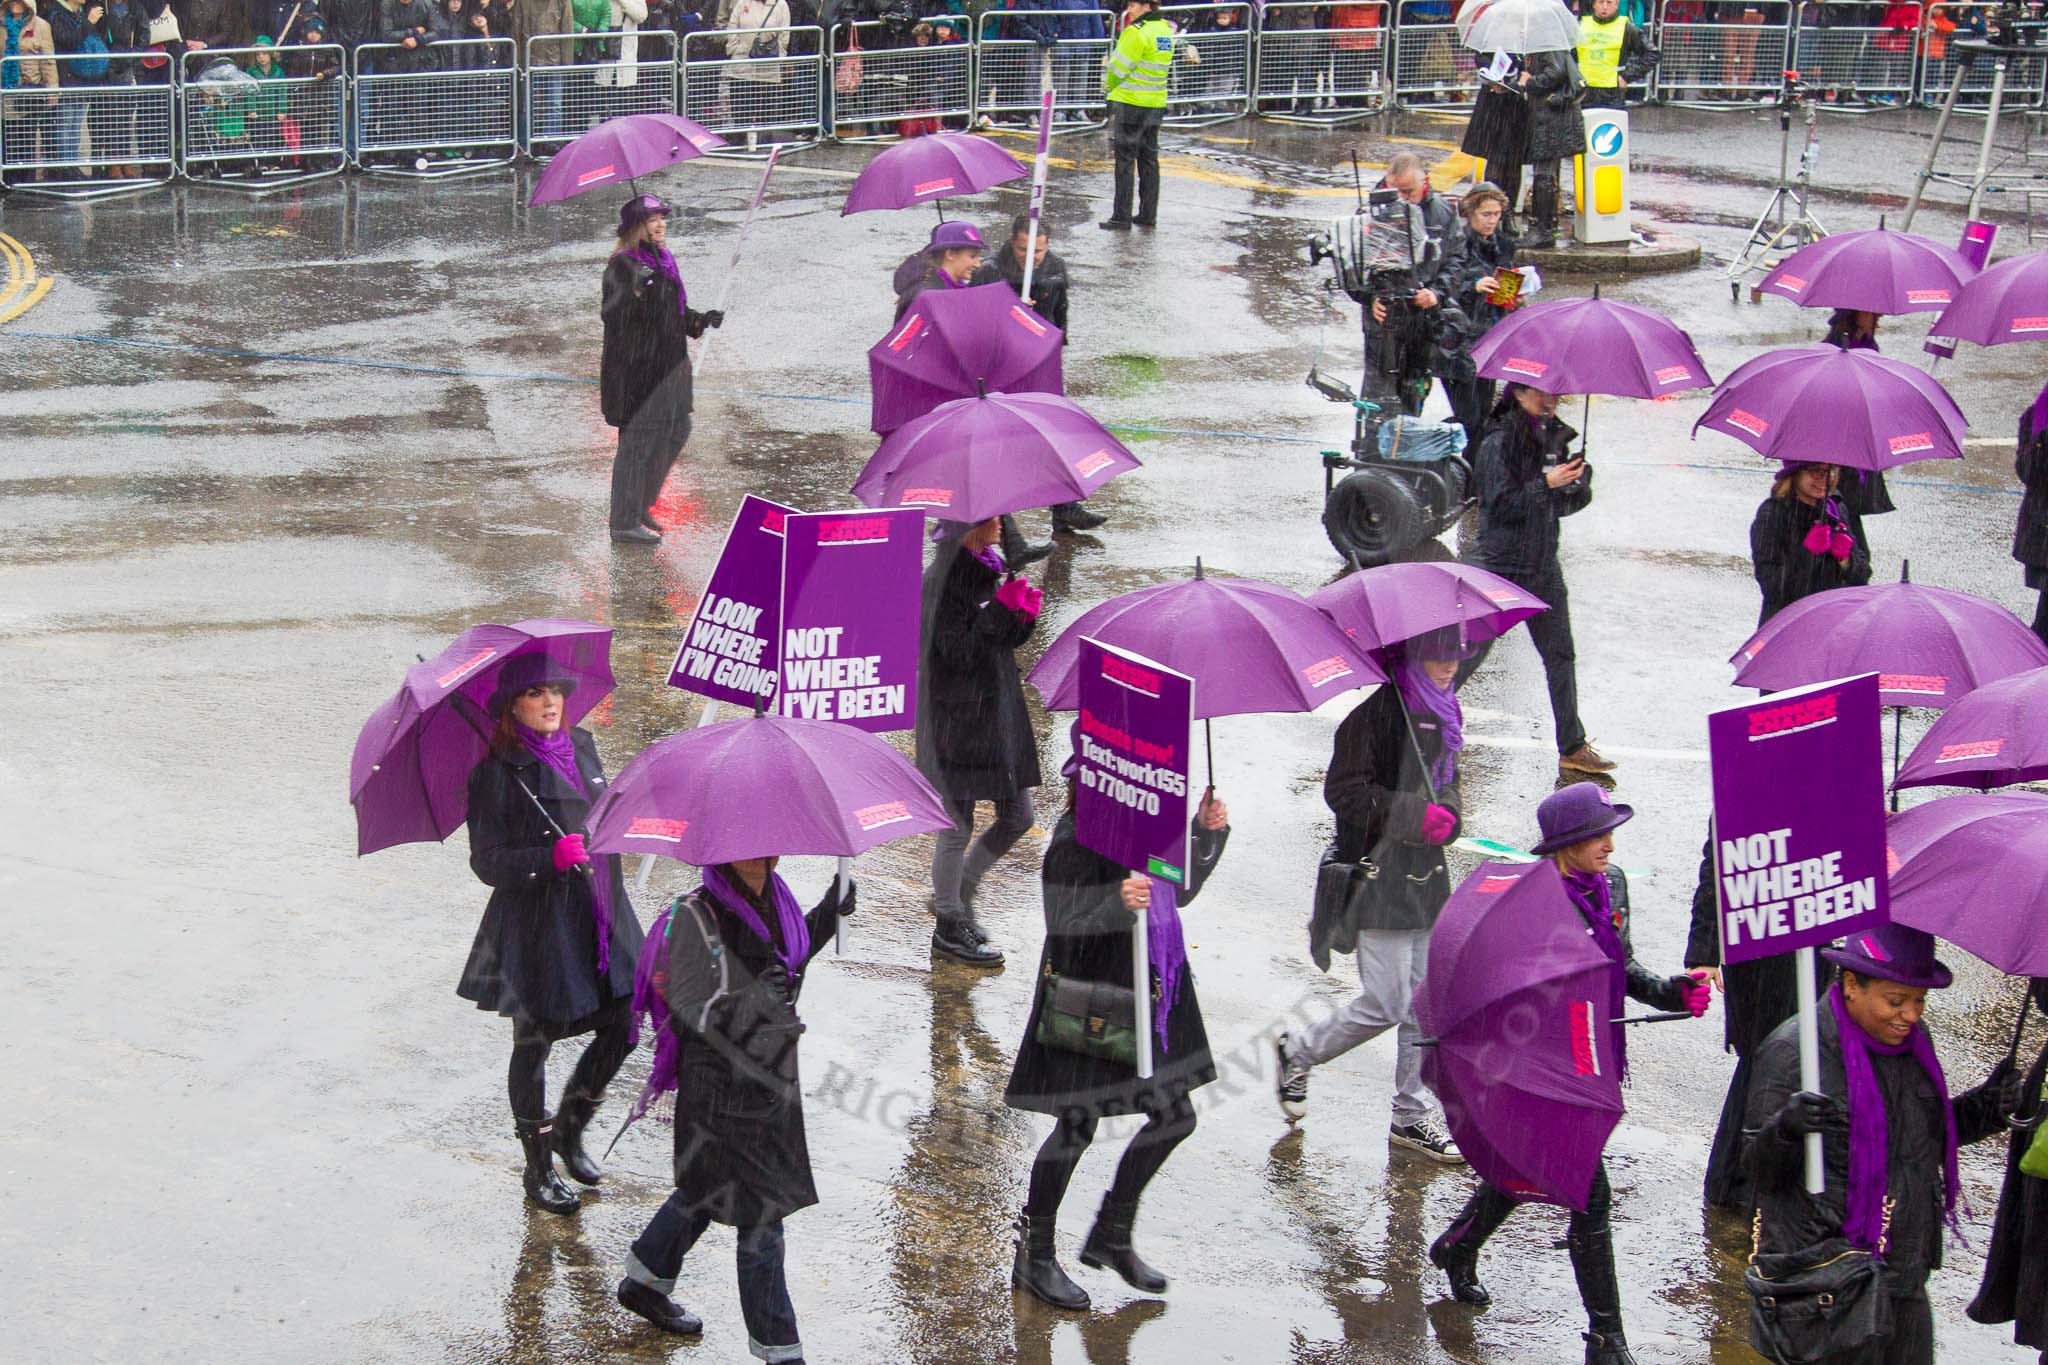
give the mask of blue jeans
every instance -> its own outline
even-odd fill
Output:
[[[801,1360],[803,1353],[784,1272],[784,1236],[781,1221],[737,1228],[736,1260],[739,1295],[751,1353],[767,1363]],[[710,1224],[708,1214],[684,1212],[690,1200],[679,1190],[673,1191],[632,1246],[626,1264],[625,1276],[666,1295],[672,1293],[684,1258]]]
[[[86,104],[81,100],[60,97],[60,102],[56,111],[55,138],[56,161],[67,165],[78,162],[87,109]]]

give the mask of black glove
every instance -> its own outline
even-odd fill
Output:
[[[722,310],[709,310],[702,315],[704,326],[708,329],[715,329],[721,327],[726,315]]]
[[[653,272],[644,270],[638,277],[635,285],[636,291],[644,291],[653,287],[655,279]]]
[[[1039,47],[1049,50],[1055,47],[1058,41],[1057,36],[1042,32],[1034,39]]]
[[[1808,1091],[1794,1093],[1772,1121],[1772,1129],[1782,1140],[1791,1141],[1842,1126],[1846,1120],[1838,1101],[1826,1095]]]
[[[840,895],[838,891],[839,882],[835,877],[833,891],[828,898],[828,904],[832,904],[839,918],[843,919],[853,916],[857,908],[857,885],[850,876],[846,881],[844,894]]]
[[[2011,1058],[2004,1058],[1994,1067],[1979,1088],[1989,1098],[1995,1102],[1995,1112],[2001,1120],[2018,1113],[2025,1101],[2023,1076]]]

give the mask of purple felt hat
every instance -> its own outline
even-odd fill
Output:
[[[1924,931],[1899,923],[1884,923],[1850,933],[1843,948],[1822,948],[1821,955],[1838,966],[1856,972],[1859,976],[1880,978],[1917,988],[1944,989],[1953,981],[1951,970],[1935,957],[1935,939]]]
[[[657,216],[669,216],[672,212],[672,205],[659,197],[651,194],[638,194],[629,199],[621,208],[619,234],[622,235],[648,219]]]
[[[1530,851],[1535,854],[1546,855],[1612,830],[1633,817],[1633,807],[1614,801],[1605,789],[1592,782],[1580,782],[1562,788],[1545,799],[1539,806],[1537,814],[1542,839]]]
[[[1078,773],[1080,748],[1080,721],[1078,715],[1069,727],[1070,752],[1059,770],[1059,776],[1064,779],[1071,779]]]
[[[575,691],[576,680],[572,673],[543,653],[518,655],[500,670],[493,693],[487,705],[488,712],[494,720],[498,718],[512,699],[528,689],[549,682],[560,688],[565,698]]]
[[[978,231],[972,224],[962,220],[949,220],[941,223],[933,229],[927,248],[928,252],[941,252],[949,249],[962,248],[977,250],[985,250],[985,245]]]

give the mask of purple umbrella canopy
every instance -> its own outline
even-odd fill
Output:
[[[528,202],[537,205],[564,200],[593,189],[624,183],[728,145],[724,139],[691,119],[668,113],[643,113],[612,118],[563,146],[549,161]]]
[[[871,430],[883,435],[951,400],[975,396],[978,392],[1063,394],[1062,356],[1063,333],[1021,302],[1010,286],[999,282],[955,290],[931,290],[919,296],[887,336],[868,351],[872,399]]]
[[[1756,291],[1787,298],[1802,306],[1852,309],[1887,315],[1941,311],[1948,308],[1978,271],[1958,250],[1923,236],[1882,228],[1833,234],[1794,252],[1768,273]]]
[[[1430,937],[1429,967],[1414,999],[1418,1024],[1434,1041],[1423,1056],[1424,1079],[1443,1104],[1447,1125],[1477,1174],[1508,1193],[1584,1210],[1607,1138],[1624,1111],[1610,1015],[1613,965],[1591,938],[1555,866],[1547,860],[1531,863],[1482,862],[1446,901]]]
[[[891,432],[864,469],[851,490],[867,506],[923,507],[938,517],[972,523],[994,516],[1086,498],[1116,475],[1140,466],[1138,460],[1122,443],[1069,399],[1048,393],[990,394],[951,401]]]
[[[1891,918],[1953,943],[2001,971],[2020,976],[2048,976],[2048,926],[2039,909],[2048,902],[2048,797],[2031,793],[1963,794],[1938,799],[1890,816],[1887,826]]]
[[[1595,297],[1536,303],[1515,311],[1493,326],[1471,352],[1479,376],[1524,384],[1552,394],[1601,395],[1648,398],[1709,385],[1713,383],[1688,334],[1669,319],[1649,309]]]
[[[750,858],[787,855],[853,856],[896,838],[953,827],[953,820],[924,776],[887,741],[846,724],[756,715],[690,730],[653,743],[627,763],[590,811],[588,847],[594,852],[658,854],[701,867]]]
[[[1842,350],[1825,343],[1770,351],[1743,364],[1719,385],[1706,412],[1694,425],[1695,435],[1702,426],[1734,437],[1770,459],[1827,463],[1864,470],[1881,470],[1923,459],[1960,459],[1967,420],[1948,392],[1926,372],[1867,350]]]
[[[1079,706],[1078,671],[1079,643],[1083,636],[1136,652],[1194,678],[1196,718],[1263,713],[1312,711],[1343,692],[1387,680],[1384,670],[1306,599],[1278,585],[1258,580],[1200,576],[1123,594],[1088,610],[1055,640],[1028,676],[1050,710],[1073,710]]]
[[[1971,594],[1907,582],[1830,589],[1799,600],[1774,615],[1729,661],[1738,668],[1734,685],[1777,691],[1876,671],[1880,676],[1880,698],[1883,706],[1945,709],[1980,686],[2048,664],[2048,649],[2023,622],[2002,606]]]
[[[1965,786],[1987,791],[1993,787],[2048,780],[2048,668],[2035,668],[1980,685],[1943,712],[1916,746],[1894,782],[1895,787],[1934,786]]]
[[[1457,627],[1465,643],[1476,644],[1496,639],[1521,622],[1549,608],[1542,600],[1502,577],[1470,565],[1450,561],[1389,564],[1353,572],[1309,595],[1309,600],[1362,649],[1379,651],[1439,629]]]
[[[608,659],[612,630],[585,621],[528,620],[511,625],[483,624],[468,628],[437,656],[407,669],[402,688],[373,712],[359,733],[352,758],[349,791],[357,815],[359,855],[404,843],[443,840],[467,819],[467,779],[488,752],[488,736],[496,722],[486,711],[501,671],[515,660],[536,656],[547,658],[552,674],[574,684],[564,703],[564,725],[574,725],[612,692],[615,683]]]
[[[2048,339],[2048,253],[2032,253],[1990,265],[1964,286],[1957,300],[1938,316],[1931,330],[1931,335],[1961,339],[1987,346],[2026,341]]]
[[[865,211],[914,207],[949,197],[974,193],[1028,174],[1028,168],[1007,150],[989,140],[967,133],[939,133],[902,141],[881,152],[858,174],[842,209],[842,216]]]

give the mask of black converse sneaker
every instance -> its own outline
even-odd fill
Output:
[[[1279,1106],[1290,1125],[1305,1116],[1308,1106],[1308,1081],[1311,1068],[1292,1049],[1290,1036],[1283,1031],[1275,1041],[1276,1063],[1276,1087]]]
[[[1418,1123],[1392,1126],[1389,1131],[1390,1143],[1418,1152],[1436,1161],[1447,1164],[1464,1164],[1466,1159],[1459,1152],[1455,1142],[1439,1122],[1432,1118],[1426,1118]]]

